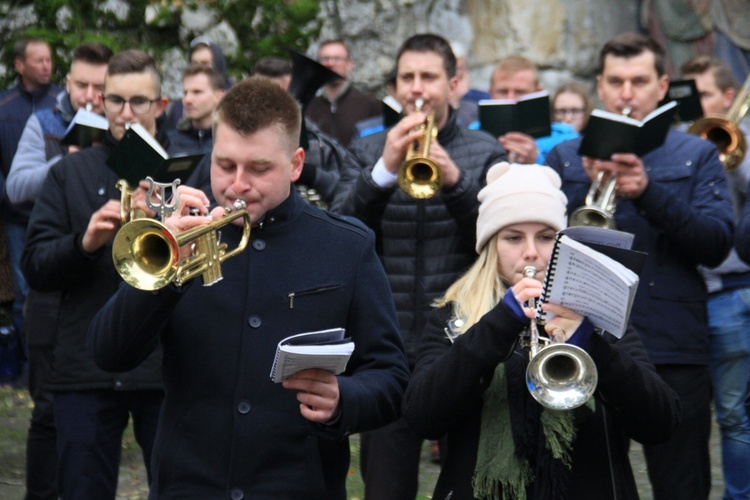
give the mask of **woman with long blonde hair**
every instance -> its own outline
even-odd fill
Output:
[[[454,500],[475,498],[534,499],[637,498],[638,494],[628,458],[628,439],[649,443],[665,442],[679,421],[678,397],[657,375],[636,332],[630,329],[618,340],[608,333],[596,331],[588,319],[562,306],[547,303],[542,307],[557,316],[545,324],[546,334],[585,349],[598,367],[599,381],[593,398],[576,410],[557,411],[544,408],[531,397],[524,381],[529,355],[519,342],[535,313],[526,303],[540,296],[545,269],[552,253],[556,232],[566,227],[566,201],[558,175],[550,167],[501,163],[488,170],[486,187],[479,193],[480,208],[477,223],[477,261],[439,300],[422,335],[416,367],[404,400],[404,416],[414,430],[428,440],[447,436],[447,449],[433,498]],[[537,268],[535,277],[524,277],[527,265]]]

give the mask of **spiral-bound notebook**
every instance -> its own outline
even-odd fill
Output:
[[[558,235],[546,273],[537,318],[544,321],[555,316],[547,311],[542,311],[541,304],[547,302],[561,305],[587,317],[596,327],[609,332],[619,338],[624,334],[639,281],[638,275],[619,262],[565,235]]]
[[[270,376],[275,383],[279,383],[301,370],[315,368],[329,371],[338,375],[344,371],[354,349],[354,342],[349,338],[345,338],[345,330],[341,327],[332,329],[303,333],[284,338],[278,344]]]

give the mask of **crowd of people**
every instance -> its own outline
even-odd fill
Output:
[[[518,499],[638,498],[628,452],[631,442],[643,444],[654,499],[707,499],[711,485],[708,447],[713,403],[721,434],[724,498],[750,498],[750,423],[746,406],[750,372],[750,222],[750,157],[729,165],[715,143],[685,131],[688,124],[670,126],[663,143],[640,155],[623,150],[603,159],[579,154],[595,98],[584,82],[568,82],[550,92],[550,135],[539,138],[517,129],[496,137],[477,126],[482,99],[516,100],[543,90],[536,64],[520,54],[500,59],[484,92],[468,81],[466,49],[434,33],[407,37],[396,53],[385,100],[356,88],[349,79],[355,63],[345,40],[326,40],[319,45],[316,63],[275,57],[258,59],[251,77],[232,83],[221,48],[203,36],[192,41],[179,102],[163,97],[157,61],[140,49],[113,52],[98,42],[76,47],[64,89],[50,82],[52,48],[44,39],[23,39],[14,46],[18,84],[0,94],[0,209],[0,308],[18,333],[18,360],[4,381],[26,374],[34,405],[27,440],[26,499],[115,499],[123,433],[130,421],[142,452],[151,498],[346,498],[350,434],[360,434],[360,466],[367,500],[414,499],[417,494],[421,450],[426,439],[434,442],[441,470],[433,499]],[[536,326],[536,308],[558,233],[569,225],[568,215],[586,204],[590,188],[611,179],[618,205],[611,217],[619,231],[633,234],[633,249],[646,254],[627,330],[620,338],[595,326],[586,315],[554,302],[539,306],[556,317]],[[124,282],[112,259],[114,236],[132,218],[157,219],[173,235],[219,220],[240,201],[246,214],[215,231],[229,248],[249,243],[241,253],[221,262],[221,282],[201,287],[201,277],[145,291]],[[665,50],[647,35],[623,32],[601,47],[594,90],[603,110],[642,121],[661,105],[670,85]],[[543,407],[527,391],[528,337],[534,329],[587,352],[599,374],[594,396],[581,407],[560,410]],[[180,183],[174,213],[156,213],[146,179],[126,189],[108,162],[131,127],[137,124],[172,156],[202,152],[203,160]],[[280,341],[294,334],[342,328],[356,346],[342,374],[308,367],[277,384],[268,376]],[[701,55],[682,64],[681,77],[695,80],[705,114],[725,116],[742,91],[726,62]],[[420,198],[404,188],[402,168],[428,136],[431,145],[420,162],[438,177],[432,194]],[[89,144],[71,143],[65,132],[83,111],[104,116],[108,131]],[[189,240],[175,254],[179,260],[203,245]],[[744,139],[750,132],[733,122]]]

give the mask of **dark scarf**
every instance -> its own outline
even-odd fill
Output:
[[[472,483],[475,497],[482,499],[567,499],[571,481],[571,453],[575,438],[574,411],[557,411],[544,408],[529,395],[525,382],[525,372],[528,361],[528,353],[517,351],[506,362],[498,365],[490,385],[484,394],[477,462]],[[590,412],[593,407],[593,398],[580,409]]]

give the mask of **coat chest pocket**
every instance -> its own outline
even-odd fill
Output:
[[[307,288],[303,288],[287,293],[287,300],[289,309],[294,309],[296,304],[298,307],[302,305],[309,306],[311,303],[316,304],[322,300],[324,301],[333,296],[335,292],[341,289],[343,285],[339,283],[330,283],[328,284],[323,284]]]
[[[687,165],[672,165],[666,166],[646,167],[647,174],[652,181],[663,183],[667,183],[685,181],[689,179],[693,173],[693,169]]]

